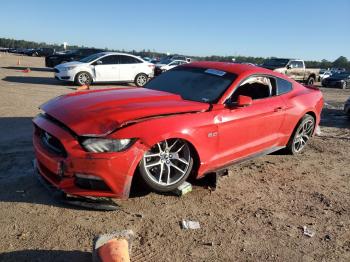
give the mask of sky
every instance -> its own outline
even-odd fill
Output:
[[[160,0],[130,0],[126,1],[82,0],[65,0],[55,1],[27,0],[25,1],[3,1],[0,6],[0,37],[57,43],[67,42],[68,44],[102,48],[133,50],[149,49],[153,51],[175,53],[200,56],[215,55],[237,55],[267,57],[273,56],[314,60],[326,59],[332,61],[342,55],[350,59],[350,0],[289,0],[215,0],[178,0],[174,1]]]

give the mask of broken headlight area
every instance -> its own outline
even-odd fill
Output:
[[[134,143],[136,139],[114,139],[94,138],[87,138],[81,142],[82,147],[87,151],[89,152],[98,153],[115,152],[119,152],[127,149]]]

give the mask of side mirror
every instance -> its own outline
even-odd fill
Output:
[[[102,63],[102,61],[100,60],[98,60],[94,63],[97,65],[101,65]]]
[[[287,65],[286,67],[287,69],[291,69],[292,68],[291,65]]]
[[[246,107],[251,105],[253,101],[251,97],[247,96],[239,95],[237,101],[237,106],[240,107]]]

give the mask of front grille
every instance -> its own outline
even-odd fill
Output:
[[[44,147],[48,149],[51,152],[60,156],[65,157],[67,156],[66,150],[64,148],[61,142],[55,137],[49,133],[42,129],[37,126],[36,127],[36,134],[39,136],[42,143]]]

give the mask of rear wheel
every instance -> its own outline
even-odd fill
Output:
[[[297,154],[301,152],[312,135],[314,131],[315,125],[315,121],[313,117],[307,114],[306,114],[299,123],[295,130],[294,131],[287,145],[286,149],[288,153],[293,154]]]
[[[91,75],[87,72],[80,72],[76,75],[74,83],[81,86],[86,85],[90,85],[92,83],[92,79]]]
[[[139,170],[142,178],[147,185],[152,189],[159,192],[166,192],[174,190],[186,180],[191,172],[193,167],[193,160],[188,142],[178,139],[169,139],[158,143],[145,153],[139,165]]]
[[[146,74],[142,73],[141,73],[137,75],[136,76],[134,82],[136,86],[141,87],[143,87],[147,82],[148,78]]]
[[[307,85],[314,85],[315,81],[316,80],[312,77],[309,77],[307,81]]]

